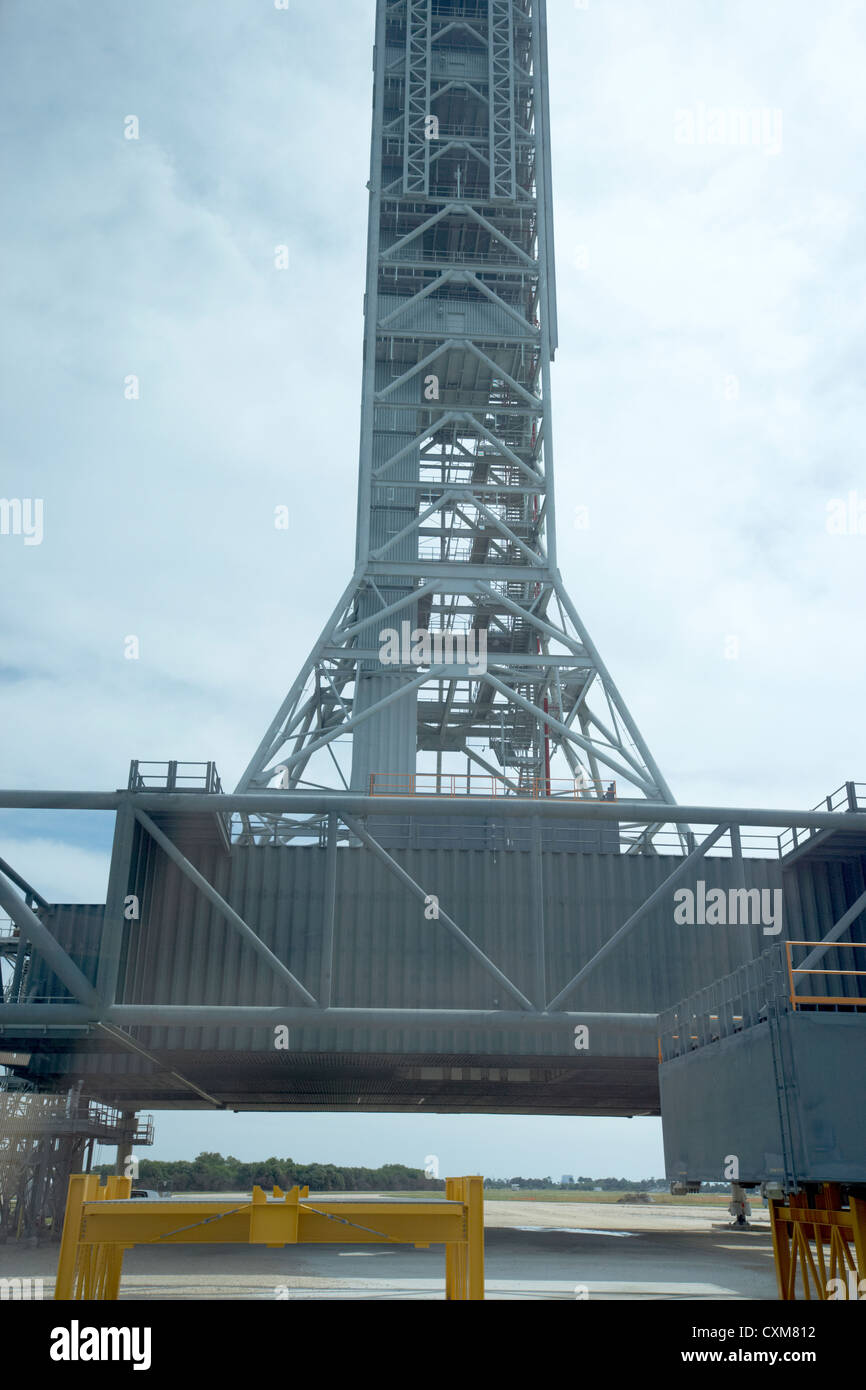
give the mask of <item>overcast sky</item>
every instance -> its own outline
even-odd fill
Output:
[[[274,6],[273,0],[148,0],[144,3],[4,0],[0,8],[2,148],[2,497],[43,500],[42,543],[0,534],[0,783],[13,787],[114,788],[125,784],[130,758],[216,760],[225,784],[233,786],[348,578],[353,565],[374,0]],[[552,374],[560,561],[571,594],[677,798],[684,802],[809,806],[848,778],[866,780],[863,713],[866,474],[863,463],[865,24],[863,1],[708,4],[549,0],[553,173],[561,347]],[[207,1148],[347,1162],[416,1161],[437,1150],[449,1171],[662,1172],[658,1122],[443,1118],[183,1116],[159,1125],[158,1157]],[[13,816],[0,812],[0,850],[51,900],[103,901],[111,817]],[[739,113],[764,113],[747,143]],[[291,508],[288,532],[272,525],[278,504]],[[289,269],[274,268],[277,245],[289,246]],[[128,377],[138,377],[139,399],[126,399]]]

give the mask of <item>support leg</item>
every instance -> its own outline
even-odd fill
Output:
[[[99,1184],[98,1174],[70,1176],[65,1216],[60,1249],[54,1296],[54,1300],[69,1300],[73,1298],[73,1294],[84,1203],[95,1199]]]

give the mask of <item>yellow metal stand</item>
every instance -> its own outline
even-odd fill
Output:
[[[251,1199],[240,1202],[185,1199],[158,1201],[130,1198],[131,1178],[111,1177],[102,1188],[97,1175],[74,1175],[70,1179],[54,1297],[58,1300],[118,1299],[124,1251],[136,1245],[223,1243],[260,1244],[275,1248],[291,1244],[400,1243],[422,1248],[444,1243],[446,1258],[446,1299],[483,1300],[484,1289],[483,1177],[447,1178],[445,1199],[424,1197],[395,1200],[362,1197],[325,1197],[308,1202],[308,1189],[296,1187],[286,1194],[275,1186],[272,1197],[256,1186]]]
[[[770,1200],[770,1214],[779,1296],[783,1301],[797,1300],[798,1272],[802,1281],[802,1297],[824,1301],[866,1297],[866,1200],[850,1196],[847,1207],[843,1206],[839,1184],[824,1184],[812,1198],[807,1194],[791,1195],[786,1201]]]

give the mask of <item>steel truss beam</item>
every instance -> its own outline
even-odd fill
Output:
[[[284,983],[307,1004],[316,1006],[316,1000],[248,925],[160,829],[147,814],[140,810],[135,810],[136,819],[170,859],[280,979]]]
[[[485,971],[490,975],[526,1010],[533,1011],[533,1005],[519,989],[462,930],[453,919],[439,905],[437,921],[441,921],[444,925]],[[357,837],[388,869],[423,905],[429,901],[428,894],[382,847],[355,818],[343,816],[344,821]]]
[[[313,1021],[398,1022],[402,1018],[420,1019],[422,1015],[472,1026],[523,1019],[551,1018],[551,1011],[543,1008],[543,968],[538,981],[539,1003],[535,1006],[503,971],[487,956],[440,905],[435,918],[521,1007],[522,1015],[498,1010],[392,1010],[338,1009],[320,1004],[288,970],[155,822],[128,797],[118,811],[118,843],[123,854],[129,852],[128,818],[131,813],[156,844],[266,963],[305,1003],[301,1010],[288,1006],[276,1009],[282,1019]],[[5,905],[14,921],[27,928],[46,960],[75,995],[76,1003],[53,1005],[15,1003],[3,1006],[0,1016],[0,1031],[4,1025],[84,1021],[98,1025],[104,1033],[159,1066],[158,1058],[112,1025],[139,1020],[154,1023],[162,1005],[115,1005],[91,989],[73,960],[26,904],[6,888]],[[323,996],[329,1001],[334,937],[337,813],[329,813],[328,859],[323,928]],[[383,863],[391,874],[426,906],[429,895],[387,852],[355,817],[343,812],[339,816],[353,835]],[[102,944],[114,958],[113,914],[105,913]],[[226,1023],[237,1021],[241,1015],[230,1007],[214,1006],[212,1017]],[[535,923],[537,960],[544,961],[543,918],[540,914]],[[248,1015],[261,1021],[276,1016],[273,1009],[256,1007]],[[188,1016],[204,1020],[212,1006],[193,1006]],[[176,1078],[209,1101],[212,1097],[175,1072]],[[642,1029],[650,1016],[624,1015]],[[178,1006],[168,1006],[172,1020],[179,1021]],[[596,1015],[600,1018],[612,1023],[614,1015]],[[569,1020],[565,1016],[555,1019],[558,1026]],[[120,879],[114,863],[112,880]],[[136,1017],[135,1010],[142,1008],[147,1012]],[[97,978],[107,978],[100,969]]]
[[[335,938],[337,843],[340,820],[414,897],[426,904],[430,896],[376,840],[359,817],[422,811],[423,800],[311,792],[261,792],[256,794],[186,793],[150,791],[109,793],[41,792],[0,792],[0,806],[118,810],[117,855],[129,853],[128,823],[131,815],[303,1003],[272,1006],[171,1005],[159,1003],[115,1004],[113,970],[98,969],[97,978],[107,993],[94,989],[45,923],[0,876],[0,903],[74,997],[67,1003],[8,1003],[0,1006],[0,1033],[32,1028],[98,1027],[104,1035],[160,1066],[160,1059],[123,1031],[124,1027],[222,1024],[235,1026],[314,1025],[393,1027],[405,1023],[515,1030],[538,1026],[555,1030],[588,1022],[632,1029],[649,1039],[655,1026],[655,1015],[565,1011],[565,1000],[726,834],[730,835],[732,855],[742,877],[742,824],[860,831],[866,830],[866,813],[850,812],[680,807],[633,802],[627,810],[638,826],[663,819],[677,823],[712,823],[714,827],[563,987],[545,1004],[546,963],[540,825],[545,818],[620,819],[625,808],[615,803],[536,801],[528,807],[524,798],[435,798],[437,814],[532,817],[535,826],[534,893],[537,908],[533,920],[537,1004],[532,1002],[440,905],[437,920],[520,1006],[520,1010],[341,1008],[330,1004]],[[234,811],[244,814],[290,812],[300,809],[328,814],[328,834],[322,930],[323,942],[321,1003],[315,999],[147,814]],[[824,947],[838,939],[864,907],[862,894],[826,937]],[[124,882],[123,865],[113,860],[109,895],[117,907]],[[113,912],[106,911],[102,945],[113,956]],[[172,1071],[178,1081],[208,1101],[217,1102],[188,1078]],[[27,892],[49,913],[50,909],[28,884]],[[6,864],[6,874],[21,886],[25,882]]]
[[[656,904],[664,899],[687,875],[695,864],[704,857],[730,827],[726,825],[719,825],[680,863],[668,877],[641,905],[551,1001],[548,1007],[552,1010],[556,1010],[573,991],[610,953],[634,928]]]

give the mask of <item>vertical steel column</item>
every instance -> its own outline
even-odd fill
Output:
[[[516,168],[512,10],[511,0],[488,0],[488,75],[490,198],[516,198]]]
[[[426,127],[426,120],[430,114],[431,0],[408,0],[406,7],[405,106],[404,119],[404,158],[403,193],[415,192],[425,195],[429,193],[430,140]]]
[[[532,910],[532,921],[535,944],[535,966],[536,976],[535,999],[538,1008],[544,1010],[547,998],[544,887],[544,863],[543,858],[540,816],[534,815],[531,824],[531,847],[532,869],[531,882]]]
[[[370,166],[366,284],[364,300],[364,330],[358,498],[356,537],[356,569],[362,568],[368,560],[371,543],[371,509],[372,487],[374,408],[378,309],[378,289],[382,184],[382,160],[386,66],[386,34],[387,8],[385,3],[377,3],[374,57],[374,84]]]
[[[22,932],[26,928],[32,949],[36,949],[46,962],[76,999],[90,1008],[97,1009],[99,1002],[95,991],[91,983],[41,920],[13,891],[2,874],[0,874],[0,904]]]
[[[320,1002],[322,1008],[330,1008],[332,999],[336,888],[337,840],[338,820],[336,813],[329,813],[327,824],[327,839],[325,869],[325,884],[323,918]]]
[[[729,827],[732,862],[735,886],[739,889],[746,890],[746,881],[742,850],[742,843],[741,830],[739,825],[732,823]],[[742,945],[744,949],[743,960],[749,960],[755,957],[755,952],[752,926],[748,920],[749,913],[744,913],[744,918],[740,932]]]
[[[548,252],[552,249],[551,232],[547,224],[553,215],[552,204],[548,199],[550,146],[546,115],[546,88],[541,79],[542,67],[542,39],[539,6],[533,6],[532,27],[532,49],[535,80],[533,99],[536,141],[535,145],[536,175],[539,184],[536,201],[538,276],[538,309],[541,339],[541,369],[543,408],[543,468],[545,507],[545,530],[548,564],[553,572],[557,566],[557,554],[550,366],[556,347],[556,323],[551,321],[554,313],[555,292],[549,280],[554,268],[548,264]]]
[[[117,811],[116,816],[105,908],[101,938],[96,986],[98,995],[109,1006],[117,1002],[116,997],[124,930],[131,925],[124,917],[125,898],[128,894],[135,833],[136,834],[134,809],[126,801]]]
[[[19,926],[19,933],[18,944],[10,989],[9,1002],[14,1003],[19,1002],[19,998],[23,973],[26,952],[30,949],[30,943]]]

